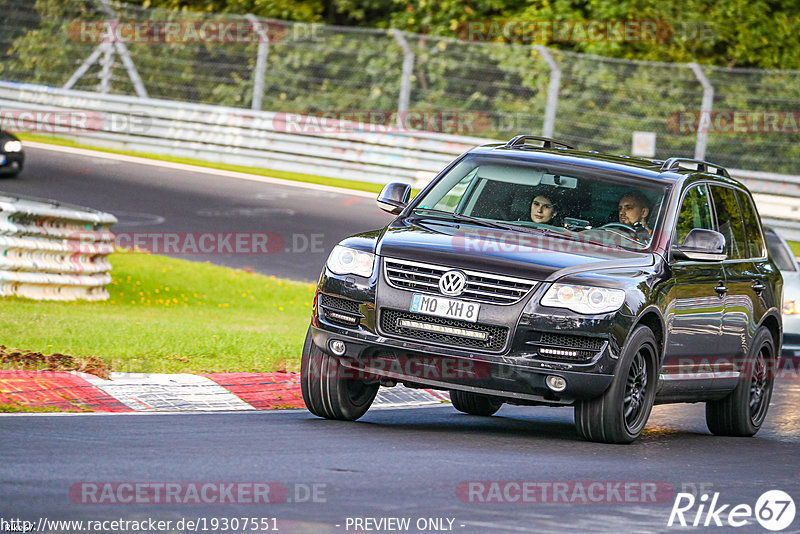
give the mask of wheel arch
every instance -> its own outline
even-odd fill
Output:
[[[630,330],[631,333],[640,325],[647,326],[653,333],[656,339],[657,347],[659,354],[659,363],[662,363],[665,353],[665,338],[666,330],[663,316],[660,311],[656,306],[653,305],[646,308],[634,322]]]
[[[773,308],[767,312],[760,322],[756,331],[765,326],[771,333],[775,346],[776,358],[780,357],[782,341],[782,321],[779,316],[776,309]]]

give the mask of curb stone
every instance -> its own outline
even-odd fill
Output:
[[[304,408],[300,385],[299,373],[233,373],[175,374],[111,373],[109,380],[80,372],[0,370],[0,403],[39,407],[51,407],[66,411],[129,412],[182,412],[262,410],[289,408]],[[449,401],[447,393],[429,390],[411,389],[399,385],[392,388],[381,388],[374,403],[375,408],[410,407],[437,404]]]

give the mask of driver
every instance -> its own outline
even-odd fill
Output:
[[[552,224],[552,219],[556,216],[558,212],[554,202],[549,197],[542,194],[538,194],[532,199],[530,211],[531,220],[536,223],[548,224]]]
[[[628,225],[637,230],[644,229],[648,234],[652,234],[652,230],[647,226],[647,218],[650,213],[651,207],[650,202],[645,195],[638,191],[630,191],[622,196],[619,201],[618,211],[619,222]]]

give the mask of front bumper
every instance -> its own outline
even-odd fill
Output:
[[[598,397],[610,386],[630,319],[616,314],[591,317],[579,317],[568,311],[527,305],[530,301],[538,302],[549,284],[541,284],[521,301],[512,305],[497,306],[482,304],[478,324],[507,327],[507,335],[503,343],[487,347],[461,345],[439,339],[420,339],[386,330],[386,312],[408,314],[413,292],[392,287],[377,272],[370,280],[352,276],[340,277],[326,270],[321,277],[313,311],[312,334],[314,345],[330,355],[329,342],[334,339],[345,342],[346,349],[340,359],[352,376],[436,389],[454,389],[495,396],[523,404],[571,404],[574,400]],[[582,355],[580,359],[565,359],[565,347],[550,345],[550,356],[543,355],[546,335],[551,339],[579,341],[573,351]],[[547,386],[546,380],[551,374],[566,380],[566,388],[558,393]],[[420,320],[436,321],[428,316],[418,315]],[[351,325],[342,316],[352,317]]]
[[[783,357],[796,358],[800,358],[800,316],[795,315],[788,319],[789,316],[783,315],[783,324],[784,328],[782,349],[781,354]]]
[[[566,366],[555,363],[538,362],[505,356],[465,354],[461,352],[412,342],[395,340],[377,335],[354,334],[350,331],[324,325],[311,327],[313,342],[318,348],[330,354],[329,343],[333,339],[344,341],[346,346],[345,356],[341,358],[342,365],[351,370],[350,377],[368,379],[372,377],[403,383],[412,387],[426,387],[434,389],[453,389],[495,396],[524,403],[569,404],[575,400],[593,398],[602,394],[611,384],[614,374],[589,373],[571,370]],[[548,375],[558,376],[566,380],[567,387],[561,392],[554,392],[545,384]]]
[[[14,152],[12,153],[0,153],[0,175],[17,174],[21,171],[24,165],[24,152]]]
[[[782,314],[783,340],[781,353],[783,357],[800,357],[800,314]]]

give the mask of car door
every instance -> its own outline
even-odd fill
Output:
[[[727,291],[725,295],[725,310],[722,323],[723,334],[721,344],[724,354],[719,363],[720,378],[735,378],[734,374],[740,368],[749,350],[750,342],[754,336],[757,320],[764,312],[762,295],[768,286],[765,275],[759,272],[757,259],[764,256],[763,243],[760,233],[760,225],[749,203],[749,198],[742,199],[734,188],[721,185],[712,185],[710,189],[719,231],[725,236],[727,258],[723,263]],[[745,210],[748,214],[748,224],[755,227],[746,229],[742,216]],[[748,232],[753,240],[752,252]],[[748,203],[738,202],[746,199]],[[757,232],[758,238],[756,242],[755,236]]]
[[[678,400],[684,396],[696,398],[697,391],[713,391],[713,365],[720,354],[719,343],[722,336],[722,318],[724,310],[724,299],[718,292],[718,288],[724,285],[724,274],[721,262],[678,259],[673,256],[670,261],[671,275],[670,285],[666,292],[665,314],[666,332],[664,363],[660,377],[661,385],[659,397],[664,400]],[[707,184],[694,185],[685,192],[672,238],[673,247],[680,245],[691,230],[695,228],[713,230],[714,226]]]
[[[769,290],[768,273],[761,272],[760,266],[766,253],[759,220],[748,195],[731,187],[713,184],[711,191],[719,231],[725,235],[727,258],[723,263],[727,290],[725,297],[725,310],[722,326],[723,331],[722,346],[725,352],[719,363],[719,386],[735,386],[736,373],[740,370],[747,355],[759,321],[766,311],[764,293]]]

